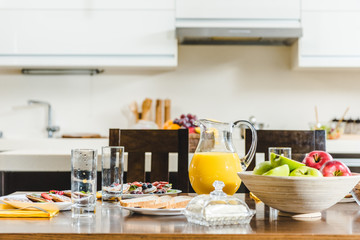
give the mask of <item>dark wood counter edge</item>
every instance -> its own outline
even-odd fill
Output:
[[[288,239],[293,240],[298,239],[303,240],[321,240],[326,239],[333,240],[337,239],[348,240],[356,240],[360,239],[360,234],[354,235],[327,235],[299,234],[300,233],[290,235],[281,233],[277,234],[183,234],[179,233],[175,234],[120,234],[94,234],[88,233],[78,234],[56,233],[52,234],[46,233],[41,233],[31,234],[23,233],[9,234],[5,233],[0,235],[0,239],[36,239],[53,240],[76,239],[83,239],[90,240],[95,239],[112,240],[116,239],[137,240],[150,240],[158,239],[162,240],[168,239],[175,240],[179,239],[183,240],[184,239],[197,240],[202,239],[206,240],[213,239],[229,240],[242,239],[248,240],[283,239]]]

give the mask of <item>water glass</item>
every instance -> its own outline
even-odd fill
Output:
[[[102,201],[111,201],[116,202],[120,199],[123,189],[124,160],[124,147],[102,147]]]
[[[96,207],[96,203],[97,169],[97,150],[91,149],[73,149],[71,152],[71,188],[72,210],[72,218],[87,217],[93,217]]]
[[[275,154],[283,156],[287,158],[291,159],[291,148],[289,147],[271,147],[267,150],[269,151],[269,159],[270,161],[270,157],[271,153],[275,153]]]

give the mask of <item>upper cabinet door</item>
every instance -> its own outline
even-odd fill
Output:
[[[360,2],[351,0],[330,0],[326,1],[320,0],[303,0],[303,6],[302,17],[303,37],[299,39],[298,44],[294,45],[294,67],[301,68],[360,68]]]
[[[0,3],[0,31],[2,36],[0,40],[0,65],[52,65],[57,66],[63,63],[68,65],[83,66],[176,66],[177,60],[177,44],[175,36],[175,2],[170,0],[165,1],[161,0],[135,1],[139,4],[130,3],[123,1],[91,1],[74,2],[64,1],[61,5],[61,1],[25,1],[23,6],[19,5],[20,0],[8,4]],[[35,2],[39,4],[36,8],[28,2]]]
[[[304,12],[302,17],[303,29],[303,37],[300,43],[302,48],[301,55],[304,56],[334,57],[351,56],[353,57],[358,56],[360,57],[360,12],[342,12],[333,11],[329,12]]]
[[[176,17],[181,19],[182,18],[204,19],[208,18],[219,19],[286,19],[300,18],[300,0],[271,0],[273,1],[265,0],[222,0],[176,0]]]

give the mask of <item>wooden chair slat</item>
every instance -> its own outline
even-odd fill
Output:
[[[137,152],[128,152],[128,161],[127,178],[127,182],[129,182],[140,181],[145,182],[145,153]]]
[[[169,153],[153,152],[152,151],[151,162],[151,171],[150,180],[151,182],[156,181],[162,180],[163,181],[169,181]]]

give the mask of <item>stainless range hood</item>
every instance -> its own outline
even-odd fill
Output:
[[[299,0],[231,0],[182,0],[176,2],[176,32],[178,40],[180,44],[240,44],[263,45],[290,45],[302,36],[301,21],[301,1]]]
[[[284,45],[289,46],[293,44],[298,38],[302,36],[302,31],[301,27],[294,27],[280,28],[272,27],[262,28],[240,27],[236,28],[232,27],[178,27],[176,31],[179,43],[183,44],[228,45]]]

